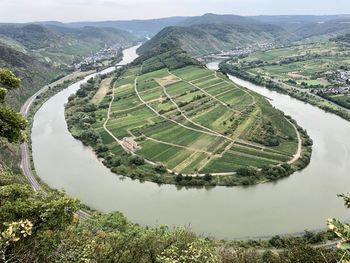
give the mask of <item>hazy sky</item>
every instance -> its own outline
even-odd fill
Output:
[[[70,21],[93,20],[115,20],[136,19],[155,18],[171,16],[180,16],[201,15],[208,12],[222,14],[254,15],[263,14],[350,14],[350,0],[0,0],[0,22],[26,22],[44,20]]]

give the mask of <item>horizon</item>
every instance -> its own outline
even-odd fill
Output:
[[[224,14],[233,14],[243,16],[289,16],[308,15],[317,16],[346,15],[350,13],[350,3],[346,0],[334,0],[336,1],[322,0],[318,1],[317,4],[298,0],[293,1],[289,0],[285,1],[271,0],[262,1],[258,0],[238,0],[233,3],[228,0],[220,0],[216,1],[210,0],[180,0],[176,1],[168,0],[132,0],[127,2],[116,0],[25,0],[2,0],[0,4],[0,11],[1,23],[29,23],[36,22],[55,21],[65,23],[88,21],[121,21],[157,19],[180,16],[184,17],[199,16],[207,13]]]
[[[21,21],[16,22],[0,21],[0,24],[20,24],[43,23],[48,22],[67,24],[73,23],[96,22],[114,22],[118,21],[118,22],[141,21],[145,21],[165,19],[170,18],[183,17],[187,18],[194,17],[198,17],[203,16],[207,14],[222,15],[229,15],[245,17],[249,18],[252,17],[265,16],[288,17],[309,16],[316,17],[321,16],[319,17],[326,16],[339,16],[350,17],[350,13],[328,14],[287,14],[289,15],[283,14],[276,14],[272,15],[268,14],[246,15],[241,15],[233,13],[202,13],[204,14],[195,15],[191,16],[179,15],[161,17],[147,18],[143,19],[141,18],[119,19],[114,19],[96,20],[90,19],[92,20],[74,20],[70,21],[56,20],[37,20],[27,21],[19,22]]]

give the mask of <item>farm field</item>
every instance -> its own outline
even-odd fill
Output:
[[[346,70],[350,62],[349,56],[350,52],[348,47],[336,42],[329,41],[320,43],[304,44],[283,48],[256,52],[249,55],[236,61],[236,65],[240,68],[257,75],[263,76],[302,88],[324,88],[333,87],[338,85],[336,74],[338,70]]]
[[[329,96],[329,99],[334,102],[335,102],[340,105],[346,108],[350,109],[350,94],[337,94],[339,95],[335,95]]]
[[[93,125],[93,129],[101,136],[103,144],[114,154],[119,154],[124,151],[137,155],[145,159],[149,165],[162,164],[170,171],[185,174],[209,174],[234,173],[241,168],[253,167],[257,169],[272,165],[278,165],[287,162],[292,159],[298,148],[298,140],[294,126],[284,116],[282,112],[275,110],[265,98],[233,83],[222,74],[198,65],[191,65],[173,69],[169,67],[153,70],[148,69],[156,68],[154,63],[148,60],[139,65],[128,67],[106,92],[100,92],[97,101],[95,96],[93,101],[98,104],[109,105],[109,109],[100,106],[95,113],[97,121]]]

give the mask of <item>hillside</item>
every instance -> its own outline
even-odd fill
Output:
[[[244,24],[257,24],[261,23],[253,20],[247,17],[236,15],[220,15],[209,13],[208,13],[201,16],[190,17],[184,20],[177,24],[177,26],[190,26],[208,24],[237,24],[235,25]]]
[[[34,24],[10,24],[0,26],[0,41],[6,42],[10,45],[32,53],[37,56],[41,57],[42,60],[52,63],[56,66],[65,65],[70,65],[77,56],[89,55],[96,52],[106,46],[118,45],[120,47],[129,46],[138,39],[127,32],[118,29],[106,28],[85,27],[76,29],[72,28],[61,27],[56,25],[43,26]]]
[[[86,27],[77,29],[66,28],[53,25],[45,27],[40,25],[30,24],[8,24],[0,26],[0,67],[7,67],[14,71],[23,80],[21,88],[9,95],[9,102],[17,108],[31,95],[41,87],[65,72],[71,69],[72,62],[81,56],[88,55],[96,52],[107,45],[115,45],[122,47],[130,45],[137,39],[129,33],[118,29]]]
[[[9,68],[17,75],[22,79],[21,87],[19,89],[13,90],[9,93],[8,103],[9,103],[17,108],[31,95],[37,91],[40,87],[49,82],[64,71],[54,67],[50,64],[42,61],[36,57],[27,53],[22,52],[15,49],[7,45],[0,42],[0,68]]]
[[[305,16],[302,15],[298,16],[260,16],[250,17],[253,19],[260,22],[273,24],[278,25],[284,28],[299,37],[299,39],[311,38],[312,36],[316,41],[318,36],[318,38],[325,39],[349,32],[350,32],[350,15],[338,15],[316,16]]]
[[[335,38],[332,38],[331,41],[343,43],[350,44],[350,33],[346,33],[348,34],[341,35]]]
[[[56,25],[63,26],[71,28],[80,28],[88,26],[90,27],[105,28],[111,28],[120,29],[131,33],[139,37],[146,37],[154,35],[164,28],[170,26],[176,25],[188,17],[169,17],[165,18],[142,20],[129,20],[113,21],[79,22],[67,23],[65,24],[57,22],[40,22],[40,24],[51,25]]]
[[[79,56],[88,55],[101,49],[106,45],[117,45],[120,47],[129,46],[137,39],[129,33],[116,29],[108,29],[88,27],[75,29],[53,26],[44,27],[39,25],[29,24],[7,24],[5,25],[0,25],[0,68],[8,68],[21,78],[21,86],[17,89],[11,90],[6,98],[6,102],[17,109],[32,95],[42,87],[56,79],[72,71],[72,63],[75,58],[79,60]],[[4,142],[0,142],[0,155],[1,163],[5,163],[9,166],[16,166],[19,162],[19,154],[17,145],[10,145]]]
[[[66,115],[68,126],[73,135],[85,144],[94,148],[97,154],[112,171],[136,179],[152,181],[158,183],[185,185],[231,185],[253,184],[286,176],[302,166],[306,165],[303,148],[302,158],[296,162],[291,161],[298,147],[299,140],[294,125],[279,111],[273,108],[265,98],[233,83],[222,73],[209,70],[191,57],[185,52],[170,44],[144,54],[128,67],[107,78],[110,83],[106,91],[106,79],[95,79],[82,86],[75,96],[71,97],[66,109]]]
[[[159,46],[165,42],[169,42],[177,43],[183,49],[189,52],[191,55],[196,56],[206,55],[212,53],[217,53],[223,51],[228,51],[234,49],[245,48],[249,46],[268,45],[282,45],[290,43],[291,41],[295,39],[294,35],[279,27],[274,25],[262,24],[221,24],[216,23],[212,24],[202,24],[183,27],[168,27],[164,29],[149,41],[144,44],[138,51],[141,53]]]

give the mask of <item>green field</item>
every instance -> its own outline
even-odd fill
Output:
[[[142,65],[127,68],[117,80],[101,103],[111,102],[109,117],[106,127],[120,142],[116,142],[104,129],[103,125],[107,118],[107,109],[98,109],[95,113],[99,120],[92,127],[100,134],[102,141],[112,153],[119,154],[125,150],[120,145],[131,139],[138,147],[132,151],[151,163],[161,163],[169,169],[175,172],[187,174],[202,173],[231,173],[242,167],[252,167],[259,168],[269,165],[276,165],[289,161],[295,153],[298,143],[294,127],[287,121],[282,113],[276,110],[261,96],[235,84],[222,75],[209,70],[201,66],[191,65],[175,69],[167,68],[156,69],[161,62],[154,59],[144,61]],[[272,126],[270,133],[265,131],[266,125]],[[268,140],[275,140],[277,145],[272,145]]]
[[[350,94],[340,94],[338,95],[334,95],[330,96],[330,100],[331,100],[344,107],[350,109]]]
[[[336,76],[337,71],[346,69],[350,63],[349,54],[349,48],[339,43],[330,41],[321,43],[303,44],[289,47],[256,52],[242,58],[237,59],[234,63],[237,67],[252,74],[271,79],[275,81],[302,88],[322,88],[335,87],[339,85]]]

